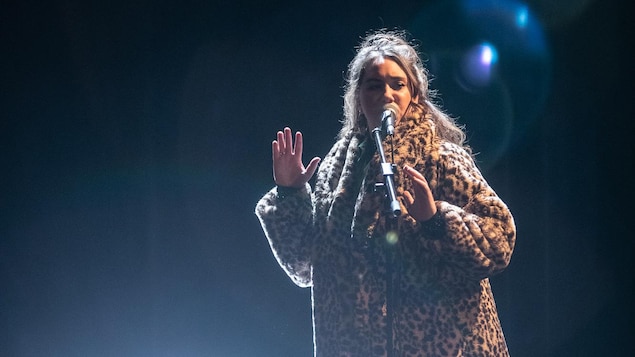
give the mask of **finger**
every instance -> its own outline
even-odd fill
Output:
[[[425,181],[425,178],[411,178],[411,182],[412,181],[415,188],[425,189],[428,188],[428,184],[426,179]]]
[[[285,145],[284,132],[282,131],[278,131],[277,134],[278,150],[278,154],[282,154],[283,153],[285,149]]]
[[[404,172],[406,176],[410,178],[413,183],[415,187],[415,189],[419,188],[428,189],[428,183],[424,176],[418,171],[407,165],[405,165],[404,168]]]
[[[426,181],[424,180],[413,179],[413,186],[415,197],[416,197],[422,200],[428,200],[432,197],[432,193]]]
[[[414,198],[410,192],[408,191],[404,191],[403,195],[405,199],[404,203],[405,202],[408,206],[411,206],[414,202]]]
[[[293,149],[292,154],[296,154],[301,156],[303,151],[303,138],[301,132],[297,131],[295,135],[295,145]]]
[[[407,176],[408,176],[414,179],[416,178],[425,179],[423,175],[418,171],[411,167],[407,165],[405,165],[403,169]]]
[[[272,140],[272,158],[275,163],[276,160],[279,156],[279,145],[278,141],[274,140],[273,142]]]
[[[289,127],[285,127],[284,131],[285,143],[284,154],[291,154],[292,150],[293,141],[292,138],[292,132],[290,128]]]

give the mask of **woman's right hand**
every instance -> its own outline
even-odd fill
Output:
[[[311,178],[315,172],[321,159],[318,156],[313,158],[306,167],[302,162],[303,139],[301,132],[296,132],[295,137],[295,144],[293,143],[292,132],[290,128],[285,127],[283,131],[278,131],[277,135],[277,139],[272,142],[273,173],[275,183],[279,186],[299,188],[303,187]]]

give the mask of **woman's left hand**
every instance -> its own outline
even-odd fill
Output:
[[[414,193],[404,191],[404,203],[410,216],[412,216],[415,220],[423,222],[429,220],[437,211],[434,198],[427,181],[424,176],[413,168],[405,164],[403,171],[407,177],[411,179],[413,185]]]

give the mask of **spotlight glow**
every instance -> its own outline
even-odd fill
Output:
[[[495,47],[488,43],[485,43],[480,46],[480,47],[481,56],[480,54],[481,62],[484,66],[490,66],[496,63],[498,59],[498,54]]]

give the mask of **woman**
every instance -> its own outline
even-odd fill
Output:
[[[302,160],[303,136],[286,128],[277,134],[272,150],[275,187],[257,203],[256,212],[276,259],[297,285],[312,288],[315,356],[507,356],[508,352],[488,279],[508,267],[515,242],[515,225],[510,211],[483,178],[464,143],[465,133],[431,102],[426,72],[416,50],[400,32],[380,31],[366,37],[349,66],[344,102],[344,122],[337,141],[321,163],[313,189],[308,182],[317,169],[320,158],[313,158],[305,168]],[[388,104],[397,112],[394,133],[383,141],[382,147],[395,165],[394,182],[402,213],[395,218],[386,209],[386,192],[375,185],[383,180],[381,164],[371,131],[382,126],[381,117]]]

